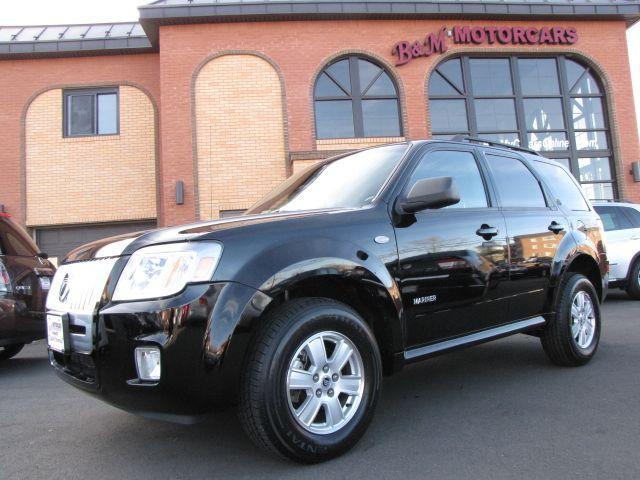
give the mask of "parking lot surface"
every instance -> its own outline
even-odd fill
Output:
[[[233,409],[217,412],[196,426],[175,425],[136,417],[90,398],[59,380],[48,366],[44,341],[27,346],[17,358],[0,364],[0,479],[80,478],[151,478],[155,479],[248,478],[310,479],[375,478],[491,479],[512,478],[558,479],[563,478],[625,479],[640,478],[640,302],[634,302],[622,293],[612,293],[604,306],[603,336],[597,356],[587,367],[559,369],[548,362],[537,338],[521,335],[461,351],[410,366],[396,376],[385,379],[374,422],[360,443],[343,457],[321,465],[303,466],[276,459],[256,449],[243,434]]]

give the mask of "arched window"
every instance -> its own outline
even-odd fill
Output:
[[[433,138],[449,138],[458,134],[469,135],[516,146],[523,146],[537,151],[566,165],[580,181],[587,196],[591,199],[612,199],[616,197],[611,147],[603,91],[592,69],[566,56],[546,57],[527,57],[477,58],[464,56],[447,60],[438,65],[429,78],[429,103]]]
[[[341,58],[329,64],[317,78],[314,91],[316,134],[318,139],[374,137],[396,137],[401,135],[398,94],[396,86],[390,76],[382,67],[367,59],[355,55]]]

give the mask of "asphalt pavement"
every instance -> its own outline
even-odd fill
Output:
[[[206,478],[351,479],[399,479],[417,478],[440,479],[640,479],[640,302],[631,301],[624,293],[612,293],[604,306],[603,334],[599,350],[593,362],[581,368],[558,368],[548,362],[537,338],[520,335],[436,358],[408,367],[396,376],[385,379],[375,418],[360,444],[342,457],[321,465],[303,466],[277,459],[256,449],[243,434],[233,409],[217,412],[198,425],[184,426],[139,418],[97,401],[59,380],[48,366],[44,341],[27,346],[18,357],[0,364],[0,479],[202,479]]]

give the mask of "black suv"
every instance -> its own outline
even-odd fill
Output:
[[[0,212],[0,361],[8,359],[19,353],[25,344],[45,337],[46,331],[44,316],[45,300],[55,270],[53,265],[48,261],[25,231],[12,220],[9,214]]]
[[[387,145],[327,159],[288,179],[239,218],[210,221],[94,242],[72,252],[56,273],[47,304],[51,363],[62,379],[122,409],[152,417],[186,422],[220,404],[238,401],[242,425],[256,444],[276,453],[303,462],[318,462],[343,453],[362,436],[372,418],[383,374],[393,374],[404,365],[455,349],[522,332],[538,337],[552,362],[565,366],[585,365],[595,354],[600,338],[600,312],[607,267],[601,223],[571,174],[555,161],[521,150],[468,141],[420,141]]]

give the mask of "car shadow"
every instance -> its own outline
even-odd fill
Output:
[[[455,352],[421,363],[409,366],[395,376],[384,379],[382,392],[374,420],[368,433],[352,451],[328,464],[305,467],[310,473],[318,469],[333,470],[359,456],[370,456],[374,462],[381,449],[370,450],[376,445],[386,451],[386,444],[392,445],[404,437],[407,431],[416,431],[416,418],[423,422],[428,418],[436,423],[443,412],[453,409],[470,414],[476,405],[475,396],[483,397],[499,391],[521,389],[525,377],[559,371],[546,358],[537,338],[522,336]],[[189,477],[197,478],[208,473],[197,469],[219,465],[228,476],[255,475],[257,471],[261,477],[281,476],[294,471],[294,463],[280,460],[256,448],[244,434],[237,419],[235,407],[225,411],[208,415],[203,422],[191,426],[175,425],[134,417],[120,417],[105,434],[104,446],[117,456],[126,456],[130,451],[144,452],[144,456],[129,457],[132,462],[159,461],[167,451],[175,451],[166,467],[179,472],[182,467],[190,470]],[[465,429],[463,420],[458,427]]]
[[[0,375],[10,374],[15,376],[24,375],[37,370],[41,370],[49,364],[48,357],[21,357],[19,356],[0,362]]]

